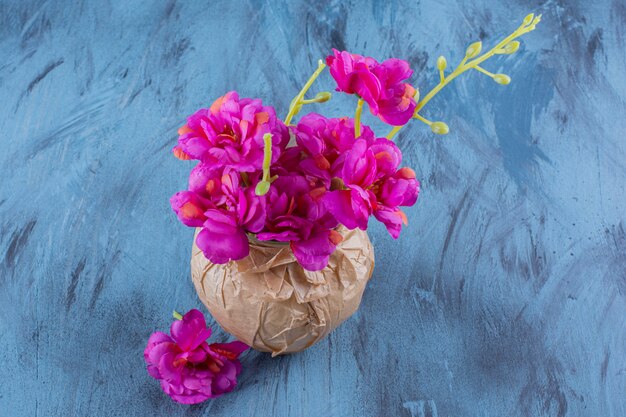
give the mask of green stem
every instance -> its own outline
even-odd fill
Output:
[[[290,125],[292,119],[299,111],[304,101],[304,96],[311,86],[316,79],[321,73],[326,66],[321,59],[318,62],[318,67],[314,73],[313,73],[299,93],[295,96],[290,105],[289,111],[285,119],[285,124]]]
[[[391,140],[395,135],[402,127],[403,126],[396,126],[392,128],[392,129],[386,136],[387,139]]]
[[[418,102],[415,111],[415,115],[438,93],[447,85],[460,75],[470,69],[478,69],[480,72],[483,68],[479,69],[479,65],[494,55],[510,42],[520,36],[533,30],[539,21],[540,16],[529,23],[525,22],[512,33],[506,37],[490,50],[482,55],[468,62],[467,56],[462,60],[455,70],[442,80]],[[391,140],[399,131],[404,126],[400,126],[392,129],[386,137]]]
[[[476,66],[474,69],[485,74],[486,75],[492,78],[494,78],[494,74],[486,70],[479,66]]]
[[[421,121],[429,126],[433,125],[432,124],[432,122],[426,119],[420,115],[418,114],[414,114],[413,117],[414,118]]]
[[[264,155],[263,164],[262,168],[263,172],[262,180],[258,183],[255,189],[255,194],[260,196],[261,195],[265,195],[269,190],[271,181],[270,180],[270,173],[272,154],[272,138],[271,133],[267,133],[263,135],[264,145]]]
[[[359,99],[357,103],[357,105],[355,115],[354,124],[355,138],[359,138],[361,135],[361,117],[363,105],[364,102],[363,99]]]

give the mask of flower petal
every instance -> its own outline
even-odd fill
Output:
[[[324,269],[328,264],[330,256],[336,247],[337,238],[335,234],[331,233],[331,230],[317,230],[308,240],[292,241],[290,245],[294,255],[302,267],[310,271],[318,271]]]
[[[214,263],[221,264],[226,263],[232,260],[238,260],[247,256],[249,252],[249,245],[247,236],[244,230],[238,226],[225,215],[218,210],[208,210],[206,214],[207,218],[203,228],[196,238],[196,243],[210,261]]]
[[[181,320],[175,320],[170,327],[170,333],[172,337],[183,351],[189,351],[194,349],[211,336],[211,329],[207,328],[204,316],[198,309],[192,309],[184,315]]]
[[[219,354],[225,357],[230,360],[236,359],[244,352],[251,347],[240,341],[234,341],[227,343],[222,344],[220,343],[214,343],[209,345],[210,349]]]

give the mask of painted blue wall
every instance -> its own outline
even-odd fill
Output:
[[[623,1],[553,1],[286,1],[133,2],[113,0],[96,2],[0,1],[0,367],[0,416],[626,416],[626,139],[626,6]],[[492,71],[508,73],[514,81],[506,88],[477,73],[465,75],[430,103],[423,114],[449,123],[451,134],[437,138],[417,122],[402,132],[398,142],[423,183],[419,204],[408,210],[410,225],[395,243],[378,224],[370,228],[377,252],[376,270],[359,312],[326,340],[303,354],[277,358],[253,352],[243,358],[244,370],[236,393],[193,407],[174,404],[145,372],[142,352],[150,332],[168,327],[172,310],[200,307],[189,277],[188,264],[193,231],[178,224],[168,205],[169,196],[184,187],[191,164],[179,162],[168,153],[185,116],[231,89],[267,100],[282,114],[319,59],[335,46],[381,58],[406,57],[416,71],[414,82],[425,92],[436,82],[435,59],[444,53],[452,66],[469,43],[480,38],[489,46],[514,29],[530,10],[545,15],[537,31],[525,37],[519,54],[484,65]],[[353,100],[339,96],[323,107],[310,107],[330,115],[352,113]],[[315,88],[332,87],[327,74]],[[227,340],[220,329],[215,340]]]

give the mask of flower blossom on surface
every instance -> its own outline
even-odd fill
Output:
[[[151,335],[144,351],[144,357],[149,375],[160,381],[162,390],[175,401],[186,404],[195,404],[211,398],[215,398],[234,389],[237,383],[237,377],[241,371],[241,365],[237,357],[250,347],[241,342],[237,341],[224,344],[214,343],[209,345],[206,341],[211,335],[211,329],[207,328],[205,318],[200,311],[193,309],[184,315],[181,320],[175,320],[170,327],[170,335],[160,332],[156,332]]]

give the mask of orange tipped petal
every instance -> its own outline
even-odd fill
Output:
[[[241,120],[239,123],[241,131],[241,135],[242,137],[246,137],[247,136],[250,123],[249,122],[245,120]],[[235,142],[237,141],[233,135],[232,139],[234,143]]]
[[[341,241],[342,243],[343,239],[342,235],[338,232],[334,230],[330,230],[329,234],[329,238],[331,242],[335,245],[338,245]]]
[[[180,147],[176,146],[173,150],[173,153],[175,157],[181,160],[189,160],[193,158],[183,151]]]
[[[412,169],[407,167],[404,167],[399,170],[398,170],[397,174],[399,178],[408,179],[413,179],[417,178],[415,173]]]
[[[177,131],[179,135],[183,135],[185,134],[194,131],[186,124],[182,126]]]
[[[223,185],[231,189],[233,188],[233,184],[232,179],[229,174],[226,174],[222,176],[221,181]]]
[[[264,124],[268,122],[269,120],[269,114],[266,112],[260,112],[255,114],[255,120],[258,126],[259,125]]]
[[[397,213],[401,218],[402,219],[402,223],[406,226],[408,226],[408,219],[406,215],[403,211],[399,210],[398,209]]]
[[[205,188],[208,194],[210,195],[212,194],[216,187],[216,181],[212,179],[210,179],[206,184]]]
[[[190,219],[196,218],[200,218],[203,214],[202,210],[197,206],[194,204],[190,202],[189,202],[180,207],[180,212],[185,218]]]
[[[212,345],[211,350],[225,357],[230,360],[234,360],[238,358],[238,354],[234,352],[224,349],[218,348]]]
[[[326,189],[325,187],[319,187],[310,191],[310,194],[312,198],[317,199],[323,195],[325,193]]]
[[[228,92],[226,95],[222,96],[215,100],[213,104],[210,107],[210,111],[212,114],[216,114],[220,112],[219,111],[224,101],[228,99]]]
[[[382,151],[375,154],[375,157],[377,161],[381,161],[385,160],[388,162],[393,162],[393,158],[391,154],[389,152],[385,151]]]
[[[318,168],[324,170],[326,170],[330,168],[330,163],[324,156],[320,155],[319,156],[315,158],[315,163]]]

